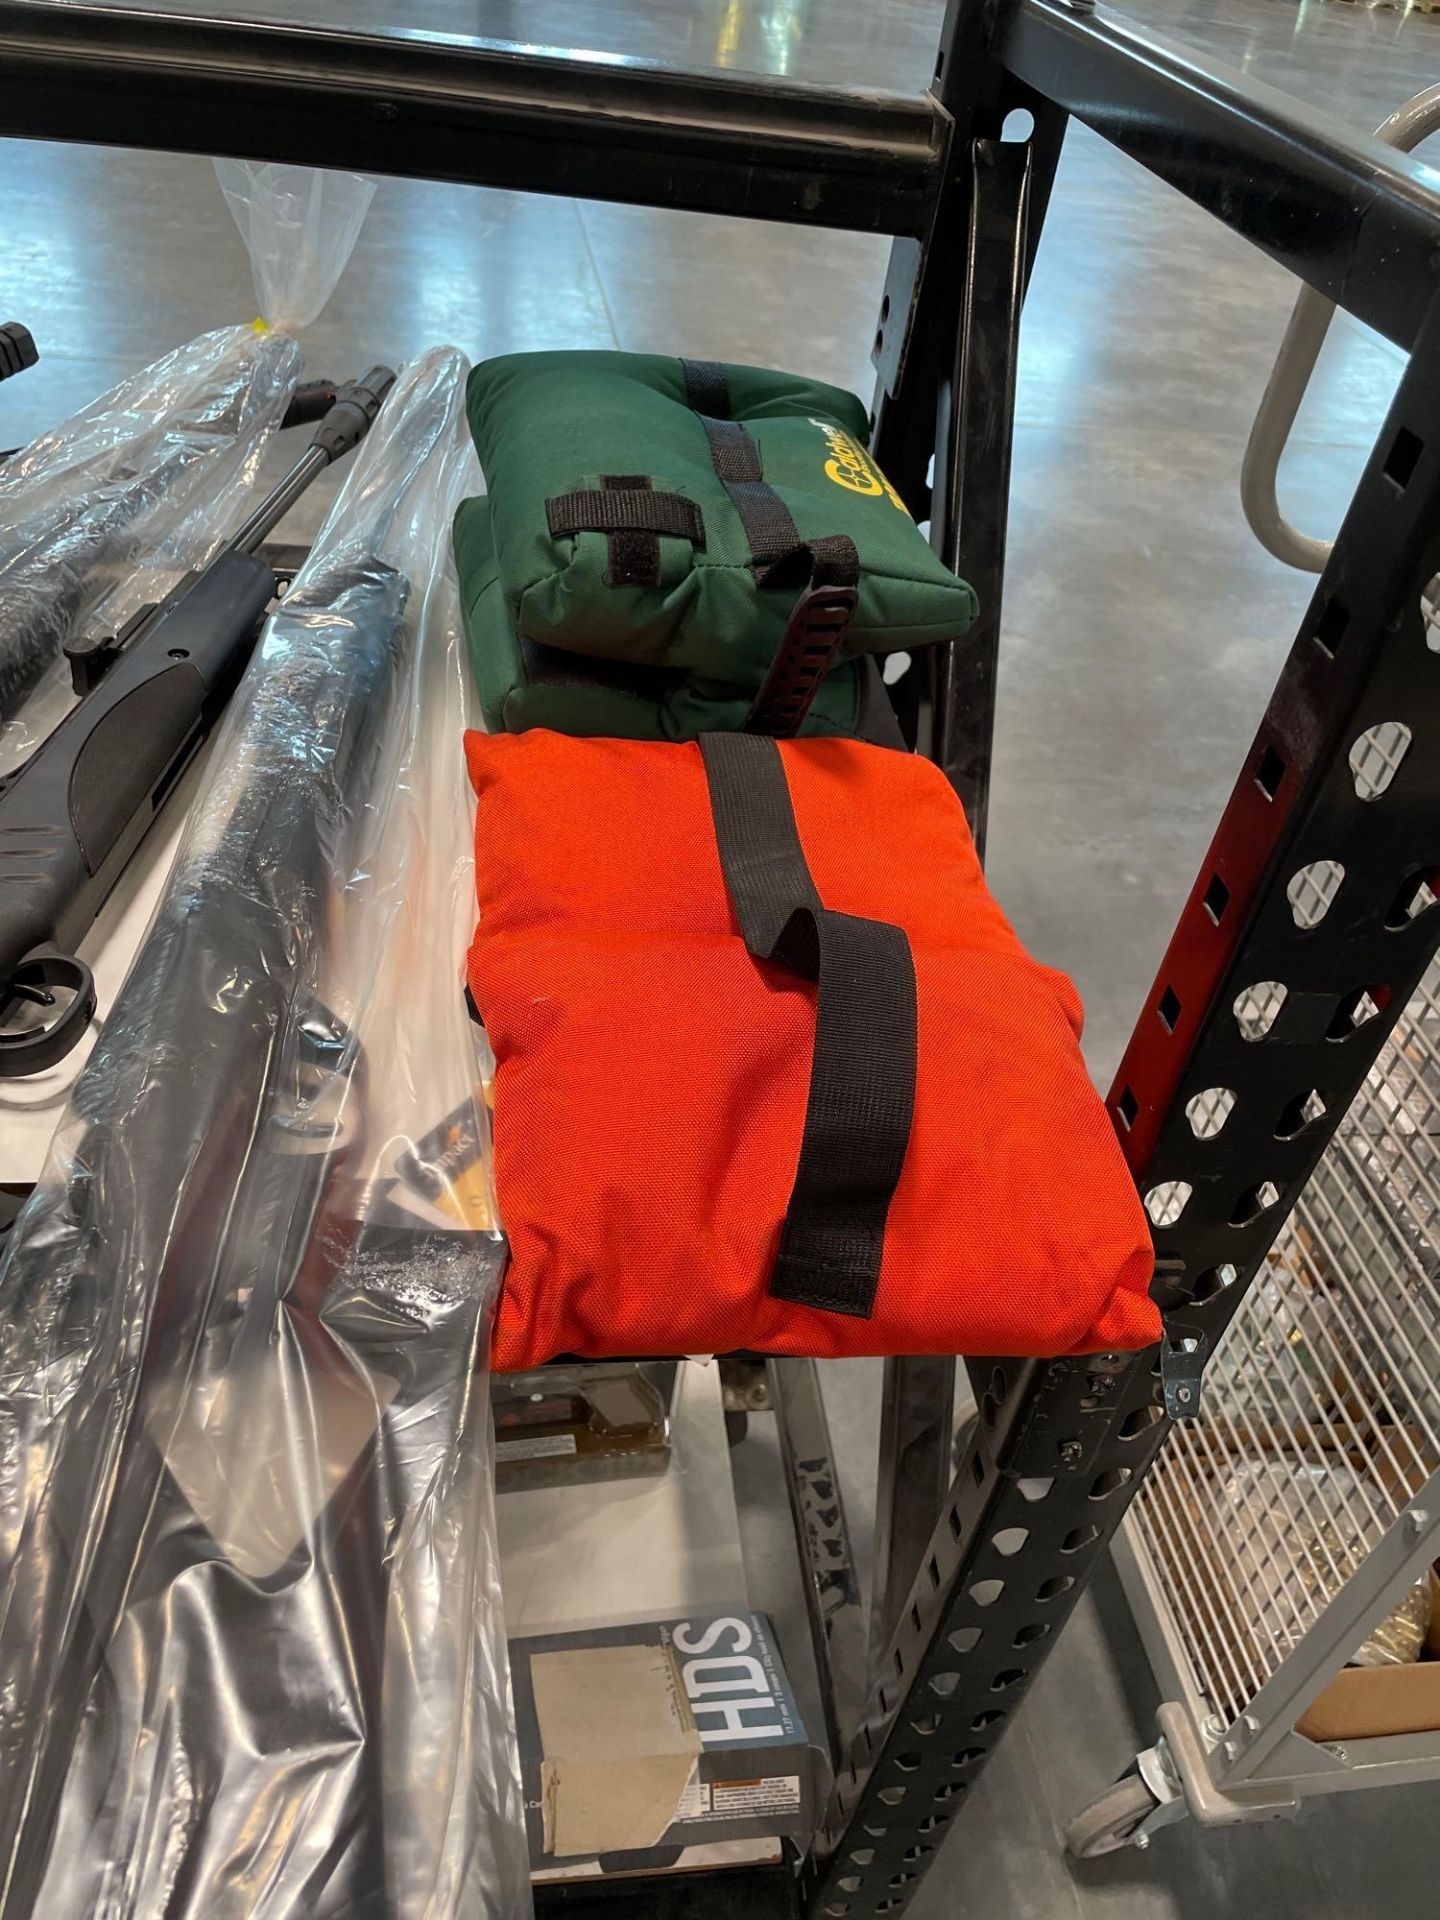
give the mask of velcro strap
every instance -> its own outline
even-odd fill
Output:
[[[714,416],[700,412],[699,417],[705,429],[713,465],[717,475],[725,486],[759,483],[763,480],[763,467],[759,446],[744,425],[722,416]]]
[[[803,587],[810,580],[812,560],[785,501],[764,480],[760,447],[746,427],[730,418],[731,406],[725,369],[719,363],[682,360],[688,404],[698,417],[706,435],[712,464],[742,523],[758,585]]]
[[[750,561],[759,586],[794,587],[807,583],[811,572],[811,555],[783,498],[764,480],[759,446],[742,424],[703,415],[698,416],[706,433],[714,468],[742,523],[750,553]]]
[[[742,521],[758,586],[794,589],[801,593],[783,641],[747,725],[754,731],[772,734],[796,733],[846,635],[856,604],[860,560],[852,538],[836,534],[804,542],[784,499],[764,480],[760,447],[743,425],[730,419],[731,405],[725,369],[719,363],[682,360],[687,401],[704,428],[714,469]],[[823,654],[813,645],[816,626],[823,627],[828,648]],[[823,608],[811,605],[817,589],[836,590],[825,595]]]
[[[858,551],[849,535],[833,535],[815,539],[808,543],[812,566],[811,580],[814,587],[829,586],[857,589],[860,575]]]
[[[725,365],[716,361],[681,359],[686,388],[686,404],[700,415],[712,415],[718,420],[728,420],[732,410]]]
[[[773,1298],[865,1319],[873,1310],[889,1206],[902,1171],[912,1126],[917,1062],[917,995],[912,951],[905,931],[887,923],[831,912],[820,902],[798,835],[780,750],[773,740],[750,734],[706,734],[700,738],[724,882],[747,951],[817,985],[816,1028],[806,1115],[797,1168],[768,1288]]]
[[[697,503],[682,495],[643,487],[608,487],[602,490],[579,490],[545,500],[548,529],[553,538],[589,531],[608,533],[624,530],[681,537],[700,547],[704,545],[703,517]]]

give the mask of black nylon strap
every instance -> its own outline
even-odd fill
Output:
[[[704,522],[697,504],[683,495],[655,490],[647,475],[603,475],[601,490],[579,490],[546,500],[547,525],[553,538],[592,530],[607,533],[607,581],[612,585],[659,586],[661,574],[660,534],[686,538],[696,547],[704,547]]]
[[[760,447],[744,426],[730,418],[732,409],[725,370],[719,362],[682,360],[688,406],[698,415],[706,434],[713,466],[742,522],[759,586],[800,588],[806,584],[855,586],[859,576],[858,553],[848,536],[836,535],[805,543],[783,498],[764,479]]]
[[[740,518],[759,585],[803,585],[810,575],[810,556],[785,501],[764,480],[759,446],[742,424],[700,413],[715,471]]]
[[[607,579],[610,585],[628,585],[659,586],[661,570],[661,552],[658,535],[650,531],[625,528],[610,532],[607,544]],[[648,475],[601,475],[601,486],[604,491],[648,490],[653,487]]]
[[[622,528],[610,531],[607,544],[607,579],[610,585],[629,585],[659,586],[661,571],[661,553],[658,536],[652,531],[633,528]],[[601,486],[605,492],[652,489],[650,476],[642,475],[601,475]]]
[[[700,415],[710,415],[721,421],[729,420],[732,411],[725,364],[709,360],[681,359],[686,388],[686,404]]]
[[[545,500],[548,529],[554,538],[588,531],[609,532],[629,530],[684,538],[699,546],[704,544],[703,520],[698,504],[681,494],[631,486],[576,491]]]
[[[773,1298],[856,1317],[870,1317],[879,1275],[888,1209],[903,1168],[913,1117],[917,1056],[916,982],[909,939],[898,926],[827,911],[819,899],[800,844],[779,748],[773,740],[747,734],[707,734],[700,737],[721,865],[729,898],[748,952],[818,985],[815,1038],[806,1116],[797,1169],[768,1288]]]

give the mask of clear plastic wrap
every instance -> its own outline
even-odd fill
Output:
[[[377,188],[375,181],[356,173],[314,170],[292,165],[223,159],[214,161],[218,181],[249,253],[260,311],[271,327],[292,333],[309,325],[326,305],[349,259]]]
[[[496,1557],[485,1357],[503,1253],[488,1186],[488,1128],[459,970],[472,910],[469,816],[459,754],[467,687],[447,537],[454,502],[476,479],[462,423],[464,361],[442,349],[404,373],[361,451],[306,567],[270,622],[232,705],[161,908],[58,1131],[46,1179],[21,1215],[0,1278],[0,1874],[7,1915],[140,1920],[523,1920],[531,1904]]]
[[[119,630],[142,605],[160,599],[184,574],[207,563],[239,525],[269,436],[279,424],[298,377],[301,353],[289,335],[318,317],[348,263],[376,187],[361,175],[234,161],[215,162],[220,185],[249,252],[263,325],[232,326],[200,336],[132,376],[0,466],[0,776],[14,768],[46,737],[74,701],[62,645],[75,634]]]
[[[1354,1666],[1408,1665],[1421,1660],[1432,1622],[1432,1595],[1428,1575],[1414,1582],[1390,1614],[1375,1629],[1347,1664]]]
[[[0,773],[11,769],[43,739],[71,703],[70,681],[61,650],[68,637],[102,624],[115,632],[144,602],[158,598],[185,570],[202,565],[237,526],[269,436],[279,424],[298,377],[301,353],[292,340],[246,326],[206,333],[138,372],[0,465]]]

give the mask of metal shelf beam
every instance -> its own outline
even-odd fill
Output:
[[[1335,117],[1117,15],[1059,0],[1025,0],[1010,9],[996,46],[996,58],[1011,74],[1088,126],[1327,297],[1405,349],[1412,347],[1440,278],[1440,172],[1336,121]]]
[[[0,134],[262,159],[712,212],[825,227],[902,234],[922,231],[942,174],[946,121],[930,98],[647,66],[634,61],[429,34],[375,33],[31,0],[0,0]]]

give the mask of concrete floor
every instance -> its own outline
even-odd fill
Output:
[[[1000,898],[1035,953],[1075,976],[1089,1006],[1088,1055],[1098,1082],[1112,1071],[1309,592],[1309,581],[1264,556],[1242,522],[1237,482],[1244,439],[1294,292],[1285,275],[1079,128],[1068,140],[1025,321],[991,834],[991,875]],[[451,340],[475,357],[527,346],[610,345],[794,365],[869,392],[868,348],[885,265],[885,244],[677,214],[416,183],[384,182],[346,278],[305,344],[312,369],[339,373]],[[1294,1828],[1168,1833],[1148,1851],[1073,1869],[1060,1852],[1057,1827],[1147,1743],[1154,1696],[1119,1593],[1102,1579],[1045,1669],[999,1757],[910,1911],[919,1920],[962,1914],[1005,1920],[1208,1920],[1234,1909],[1332,1920],[1434,1910],[1436,1791],[1349,1795]],[[30,322],[45,353],[40,367],[0,390],[0,443],[23,440],[162,348],[254,311],[245,257],[203,160],[5,143],[4,314]],[[940,7],[925,0],[411,0],[404,26],[905,88],[925,83]],[[1440,73],[1440,19],[1311,0],[1135,0],[1131,12],[1348,120],[1369,126]],[[1286,509],[1309,532],[1333,531],[1399,369],[1392,350],[1342,323],[1327,351],[1282,478]],[[796,1605],[765,1422],[736,1453],[759,1601],[793,1624]],[[827,1382],[862,1554],[868,1552],[877,1388],[875,1367],[836,1367]],[[264,0],[252,10],[275,17],[394,24],[383,0]]]

